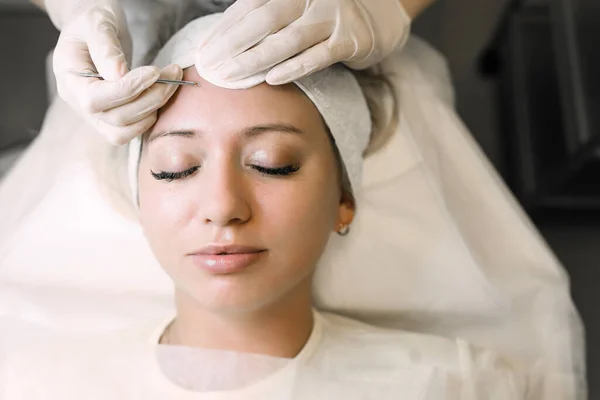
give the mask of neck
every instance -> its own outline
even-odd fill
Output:
[[[169,344],[201,348],[218,349],[288,358],[293,358],[299,353],[306,343],[312,331],[314,321],[312,312],[310,288],[297,287],[298,293],[293,293],[287,298],[260,309],[241,313],[221,312],[210,309],[203,308],[191,297],[179,290],[176,291],[176,297],[177,317],[168,330]]]

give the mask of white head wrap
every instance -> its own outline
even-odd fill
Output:
[[[361,88],[353,74],[341,65],[335,65],[294,82],[308,97],[315,105],[329,128],[339,152],[353,191],[356,192],[361,186],[362,166],[363,162],[362,155],[368,144],[372,127],[369,109]],[[192,21],[171,38],[158,54],[153,64],[161,68],[174,63],[185,69],[194,65],[196,45],[199,39],[222,14],[214,14]],[[141,138],[135,138],[129,145],[129,178],[134,200],[137,199],[138,189],[137,175],[141,148]],[[244,88],[249,88],[265,81],[266,73],[253,76],[242,82]],[[218,86],[224,87],[223,83],[200,70],[201,77]],[[240,81],[236,87],[240,89]]]

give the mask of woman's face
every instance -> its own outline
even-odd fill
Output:
[[[332,147],[319,113],[309,99],[294,85],[273,87],[265,84],[246,90],[226,90],[203,81],[192,67],[185,71],[184,79],[201,81],[202,87],[182,87],[160,112],[157,123],[145,137],[139,171],[139,195],[141,219],[147,238],[159,262],[174,281],[179,293],[196,301],[200,306],[214,310],[251,311],[273,304],[298,291],[309,291],[312,273],[332,231],[352,220],[352,206],[342,200],[338,169]]]

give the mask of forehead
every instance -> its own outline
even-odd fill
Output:
[[[200,83],[199,87],[181,86],[165,106],[159,110],[159,118],[149,134],[167,129],[183,128],[209,130],[238,130],[247,126],[268,123],[285,123],[294,125],[303,130],[324,129],[319,112],[313,104],[296,85],[292,84],[276,86],[272,86],[265,83],[246,90],[231,90],[218,87],[200,78],[194,67],[185,69],[183,79],[196,81]]]

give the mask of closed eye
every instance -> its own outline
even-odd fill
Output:
[[[171,182],[175,180],[182,179],[193,174],[195,172],[200,168],[200,166],[196,166],[189,169],[179,172],[174,172],[162,171],[158,172],[150,171],[153,177],[157,180],[166,180],[167,182]]]
[[[287,176],[292,174],[296,172],[301,168],[297,165],[290,165],[282,167],[274,168],[270,168],[264,167],[257,165],[252,165],[251,167],[262,174],[272,176]]]
[[[191,175],[197,171],[201,166],[196,166],[186,170],[178,172],[160,171],[158,172],[150,171],[153,177],[157,180],[164,180],[171,183],[172,181],[182,179]],[[252,165],[251,167],[258,172],[265,175],[274,176],[287,176],[297,172],[301,167],[296,165],[291,165],[275,168],[270,168],[257,165]]]

